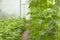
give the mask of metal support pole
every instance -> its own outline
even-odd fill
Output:
[[[21,0],[20,1],[20,18],[21,16]]]

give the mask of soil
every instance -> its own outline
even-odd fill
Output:
[[[22,35],[21,38],[21,40],[29,40],[29,30],[25,30]]]

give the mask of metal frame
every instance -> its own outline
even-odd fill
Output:
[[[20,1],[20,18],[21,16],[21,0]]]

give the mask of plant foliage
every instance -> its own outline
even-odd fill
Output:
[[[30,40],[60,40],[60,35],[59,37],[60,33],[59,30],[60,32],[60,0],[30,0],[29,5],[30,12],[27,14],[30,14],[31,15],[30,24],[28,28],[29,28],[31,33],[30,34]]]
[[[18,18],[15,19],[15,18],[8,19],[6,18],[4,19],[0,19],[0,40],[20,40],[21,32],[23,31],[25,22],[24,23],[24,19]]]

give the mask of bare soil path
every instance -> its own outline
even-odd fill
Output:
[[[21,40],[29,40],[29,30],[25,30],[22,35],[21,38]]]
[[[29,20],[26,20],[26,25],[25,23],[26,28],[24,32],[22,33],[21,40],[29,40],[29,34],[30,32],[27,27],[29,26]]]

